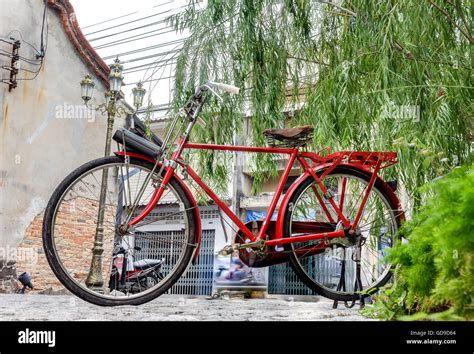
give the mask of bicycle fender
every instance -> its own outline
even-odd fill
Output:
[[[283,231],[284,215],[287,209],[290,200],[295,191],[299,186],[310,174],[309,172],[305,172],[293,182],[284,196],[278,213],[276,229],[276,238],[283,238]],[[387,195],[392,203],[397,206],[397,208],[400,212],[400,218],[403,222],[405,218],[399,199],[389,185],[378,176],[376,182]],[[338,166],[349,168],[364,174],[369,178],[373,174],[368,170],[362,168],[358,165],[350,163],[342,163]],[[317,173],[333,165],[333,163],[326,163],[313,168],[313,172]]]
[[[196,223],[195,228],[196,226],[196,246],[192,260],[192,263],[195,264],[198,258],[201,242],[202,231],[201,222],[201,218],[198,205],[189,188],[179,176],[175,175],[174,176],[178,182],[182,187],[191,203],[195,214]],[[115,155],[119,156],[123,156],[127,155],[127,156],[135,158],[144,160],[152,163],[156,163],[156,160],[148,156],[141,154],[133,152],[127,152],[126,154],[122,151],[120,152],[115,152]]]

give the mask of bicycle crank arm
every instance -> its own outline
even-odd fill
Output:
[[[241,244],[236,243],[234,246],[238,249],[237,250],[250,248],[256,250],[260,250],[264,248],[266,244],[266,241],[262,239],[259,239],[258,241]]]
[[[327,245],[330,239],[337,238],[341,238],[346,236],[344,229],[335,231],[320,233],[306,235],[300,236],[296,236],[284,238],[278,238],[266,241],[265,245],[269,246],[280,245],[298,242],[306,242],[316,240],[323,240]]]
[[[219,251],[218,250],[218,254],[224,256],[228,256],[233,254],[238,250],[235,247],[235,245],[226,245],[224,248]]]
[[[265,246],[265,241],[263,240],[256,240],[258,241],[242,244],[236,243],[232,245],[227,245],[217,253],[223,256],[227,256],[237,252],[242,249],[246,249],[250,248],[256,250],[260,250],[264,248]]]

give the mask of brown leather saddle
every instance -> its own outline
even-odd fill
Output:
[[[313,136],[314,128],[315,127],[308,125],[304,126],[292,128],[280,129],[266,129],[263,133],[266,138],[269,145],[273,147],[298,147],[305,146],[308,142],[312,140]]]

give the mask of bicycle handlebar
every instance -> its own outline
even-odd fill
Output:
[[[227,92],[231,94],[239,94],[240,88],[229,84],[214,82],[208,82],[207,85],[211,86],[217,89]]]
[[[213,94],[222,102],[222,97],[214,90],[221,90],[227,92],[231,94],[238,94],[241,89],[237,87],[229,84],[214,82],[209,81],[198,88],[195,93],[190,99],[186,105],[185,110],[188,116],[193,120],[195,120],[204,128],[207,124],[198,116],[201,110],[204,103],[203,94],[204,92],[209,91]]]

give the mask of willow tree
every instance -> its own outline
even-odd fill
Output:
[[[200,7],[191,0],[186,11],[169,19],[177,30],[188,29],[189,35],[177,60],[174,107],[180,107],[196,86],[209,80],[232,83],[244,89],[240,98],[226,97],[223,106],[214,101],[205,109],[205,118],[213,129],[196,129],[194,140],[232,144],[235,134],[241,129],[243,112],[251,116],[249,143],[266,145],[261,131],[267,128],[310,124],[316,127],[312,149],[318,150],[327,145],[332,149],[393,150],[399,153],[399,163],[392,173],[397,175],[410,192],[456,165],[470,161],[473,125],[472,108],[472,70],[470,52],[473,39],[469,29],[472,19],[468,2],[459,0],[441,1],[386,0],[374,1],[358,0],[328,1],[294,0],[208,0],[206,7]],[[201,168],[216,180],[224,180],[226,168],[211,152],[200,155]],[[261,156],[255,160],[256,185],[273,172],[271,158]]]

